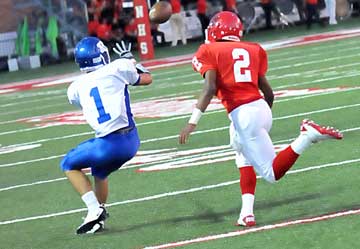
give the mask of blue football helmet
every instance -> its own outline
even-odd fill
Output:
[[[75,61],[79,66],[81,71],[90,72],[88,71],[93,71],[109,63],[110,63],[110,58],[109,54],[108,49],[101,40],[95,37],[85,37],[77,43],[74,54],[75,56]]]

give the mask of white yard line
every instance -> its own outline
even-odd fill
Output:
[[[300,113],[273,118],[274,121],[304,116],[319,113],[328,112],[336,110],[341,110],[343,109],[356,107],[360,106],[360,104],[352,104],[354,105],[349,105],[341,106],[330,108],[318,110],[313,111],[309,112]],[[47,160],[58,158],[62,157],[64,155],[55,155],[57,156],[52,156],[44,158],[34,159],[33,160],[16,162],[14,163],[0,164],[0,168],[10,167],[30,163]],[[147,143],[161,141],[178,138],[178,134],[174,135],[156,138],[145,139],[141,142],[142,144]],[[227,130],[229,126],[225,126],[221,127],[200,131],[196,131],[192,133],[194,135],[207,133],[217,131]],[[74,135],[66,136],[68,137],[74,137],[78,135],[76,134]],[[25,143],[21,145],[28,145],[32,143],[30,143]],[[92,134],[90,133],[84,133],[80,135],[88,134]],[[39,143],[39,140],[36,142]]]
[[[257,227],[240,230],[235,231],[221,234],[211,235],[175,242],[168,243],[160,245],[154,246],[145,247],[144,249],[156,249],[173,248],[178,247],[205,242],[221,239],[233,237],[240,236],[252,233],[260,232],[270,230],[292,226],[296,225],[313,223],[323,221],[340,217],[343,217],[351,215],[360,215],[360,209],[353,209],[355,210],[350,210],[338,212],[330,214],[326,214],[310,218],[301,219],[273,224],[266,225]]]
[[[333,57],[320,59],[321,60],[312,60],[304,62],[287,65],[280,66],[269,68],[268,72],[272,72],[273,71],[286,69],[290,68],[292,69],[296,67],[309,66],[307,65],[317,64],[317,65],[324,62],[335,61],[337,61],[343,59],[347,59],[355,57],[360,57],[360,55],[358,54],[349,54],[351,55]]]
[[[189,115],[181,115],[183,116],[178,116],[170,118],[163,119],[141,123],[138,124],[138,126],[160,123],[170,121],[181,119],[189,117]],[[0,131],[0,136],[2,135],[6,135],[13,134],[19,132],[27,132],[36,130],[50,128],[48,127],[44,127],[40,126],[42,127],[35,127],[20,129],[1,132]],[[290,99],[283,99],[275,100],[275,103],[294,100],[307,98],[311,97],[338,93],[338,92],[326,92],[327,93],[314,94],[303,96],[293,97]],[[224,110],[219,110],[215,111],[211,111],[205,112],[204,116],[205,115],[207,115],[216,113],[220,112],[224,112]],[[360,89],[358,88],[349,88],[351,89],[346,89],[339,92],[350,91],[355,91]],[[84,132],[86,133],[81,133],[79,136],[92,134],[92,132]],[[305,82],[300,84],[310,84],[314,82],[314,81],[310,82]],[[11,123],[14,121],[4,121],[4,123]],[[277,87],[280,88],[284,88],[282,87]],[[298,85],[301,83],[297,84]],[[73,135],[76,136],[78,135]]]
[[[238,184],[240,180],[236,179],[238,180],[229,181],[216,184],[198,187],[182,190],[158,194],[141,198],[115,202],[107,204],[108,207],[141,202],[160,199],[172,196],[176,196],[195,192],[227,186],[234,184]],[[4,225],[11,224],[28,221],[48,218],[66,215],[76,213],[82,212],[86,210],[86,208],[77,209],[66,211],[42,215],[27,217],[15,219],[10,220],[0,221],[0,225]],[[360,158],[356,159],[336,162],[319,165],[309,167],[297,170],[290,171],[286,174],[296,174],[301,172],[305,172],[325,168],[332,167],[336,167],[360,162]]]
[[[353,40],[343,39],[341,43],[336,42],[336,43],[325,46],[322,46],[320,42],[318,45],[320,46],[310,47],[306,46],[306,52],[308,53],[311,51],[316,51],[314,52],[323,51],[335,51],[339,50],[343,48],[348,48],[357,47],[357,45],[360,45],[360,42],[356,39]],[[304,50],[288,50],[284,51],[278,50],[268,51],[270,52],[269,57],[271,59],[279,59],[284,57],[288,58],[289,57],[295,57],[299,55],[303,55],[304,54]],[[273,53],[275,52],[276,54]]]
[[[301,86],[318,83],[326,82],[334,80],[341,79],[357,77],[360,75],[360,71],[355,72],[357,73],[353,73],[349,75],[342,75],[326,78],[319,79],[315,80],[311,80],[307,82],[303,82],[287,84],[282,85],[277,87],[273,87],[273,90],[280,89],[289,88],[294,87]]]

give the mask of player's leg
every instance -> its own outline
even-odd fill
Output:
[[[276,182],[272,168],[272,162],[275,157],[275,152],[274,147],[268,133],[272,124],[272,116],[271,111],[266,102],[262,99],[261,99],[239,107],[235,109],[229,114],[230,118],[233,122],[236,131],[243,156],[249,161],[250,165],[254,166],[256,172],[266,180],[270,182]]]
[[[80,195],[81,196],[88,192],[92,190],[91,182],[90,181],[88,177],[80,170],[68,170],[64,172],[66,176],[74,188]]]
[[[108,189],[108,178],[102,179],[95,176],[94,177],[94,187],[96,196],[100,204],[105,204],[107,200],[109,190]]]
[[[268,133],[270,129],[269,122],[271,125],[269,110],[268,106],[264,101],[260,100],[240,107],[234,110],[230,115],[233,120],[237,120],[234,124],[241,141],[242,151],[244,155],[250,162],[254,166],[256,171],[266,180],[270,182],[274,182],[282,177],[292,166],[302,152],[312,144],[322,140],[331,139],[342,139],[342,134],[332,127],[324,127],[317,124],[312,121],[307,120],[303,120],[300,127],[301,131],[300,136],[286,148],[275,156],[274,148],[270,137]]]
[[[67,177],[75,189],[80,195],[88,210],[87,216],[85,218],[83,223],[77,230],[78,234],[91,232],[92,233],[96,232],[101,229],[101,224],[94,227],[97,223],[105,218],[105,210],[101,207],[99,202],[93,190],[90,182],[88,178],[81,170],[91,165],[91,160],[89,160],[89,151],[94,151],[95,139],[91,139],[84,142],[79,145],[74,149],[71,150],[64,158],[61,163],[61,167]]]
[[[238,220],[237,219],[236,225],[246,226],[248,227],[256,225],[254,213],[255,190],[256,186],[256,175],[254,169],[246,158],[242,155],[241,151],[241,147],[239,139],[234,129],[233,124],[230,124],[230,144],[234,149],[236,153],[236,160],[235,158],[236,165],[239,170],[240,176],[240,189],[242,196],[242,205]]]
[[[282,151],[278,153],[273,162],[273,168],[276,181],[282,178],[285,174],[291,167],[295,162],[300,155],[309,147],[313,144],[323,140],[332,139],[342,139],[343,135],[336,129],[332,127],[321,126],[310,120],[305,119],[301,122],[300,129],[300,135],[286,148]]]

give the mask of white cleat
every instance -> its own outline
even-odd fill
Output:
[[[251,227],[256,225],[256,223],[254,215],[248,215],[244,217],[243,217],[240,215],[239,219],[238,219],[236,224],[234,225],[238,226]]]
[[[306,134],[310,139],[313,143],[328,139],[338,139],[338,140],[343,138],[343,135],[339,130],[332,127],[326,126],[328,127],[317,125],[314,121],[306,119],[304,119],[301,123],[300,130],[302,134]]]

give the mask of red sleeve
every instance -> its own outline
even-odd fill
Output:
[[[202,44],[194,56],[192,60],[192,65],[194,70],[198,72],[203,76],[207,71],[212,69],[215,70],[216,70],[216,64],[212,58],[207,46],[205,45],[207,44]]]
[[[260,55],[259,72],[259,76],[265,76],[265,75],[267,71],[268,65],[267,54],[265,50],[260,46],[260,50],[259,57]]]

